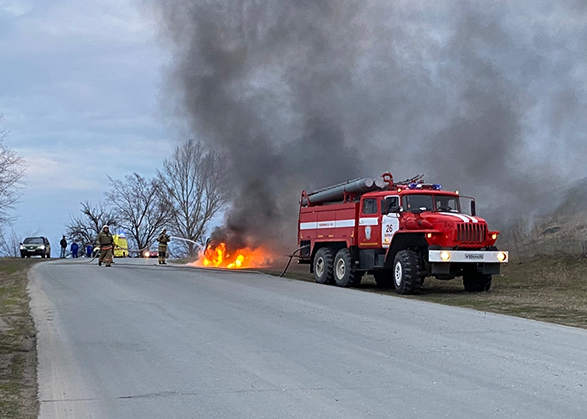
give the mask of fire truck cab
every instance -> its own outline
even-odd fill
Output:
[[[411,294],[422,286],[425,278],[431,276],[444,280],[462,277],[465,290],[472,292],[487,291],[491,288],[492,275],[500,273],[500,264],[508,261],[508,253],[500,251],[494,246],[500,232],[489,230],[486,221],[476,215],[474,199],[460,196],[457,192],[443,191],[440,185],[423,183],[420,176],[401,183],[394,183],[391,174],[386,173],[379,179],[366,178],[344,183],[309,194],[302,191],[298,228],[298,239],[300,247],[300,263],[308,263],[317,283],[334,284],[344,287],[358,286],[364,274],[372,274],[379,287],[394,287],[399,294]]]

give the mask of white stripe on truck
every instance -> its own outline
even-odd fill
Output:
[[[347,220],[321,221],[315,222],[308,222],[300,223],[300,230],[320,229],[335,228],[347,228],[355,226],[355,219],[349,219]]]
[[[471,216],[463,214],[453,213],[443,212],[439,212],[439,214],[452,216],[460,219],[464,222],[467,223],[469,222],[478,223],[478,220],[475,218]]]
[[[360,218],[359,221],[359,225],[362,226],[374,226],[378,225],[378,218],[371,217],[367,217],[365,218]]]

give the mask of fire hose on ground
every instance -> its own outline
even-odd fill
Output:
[[[289,259],[283,271],[279,276],[280,278],[284,276],[288,269],[290,265],[292,260],[294,257],[301,258],[301,256],[295,254],[305,248],[309,247],[309,245],[305,245],[297,249],[290,255],[286,255],[284,256],[289,257]]]

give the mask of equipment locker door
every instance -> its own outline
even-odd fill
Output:
[[[400,209],[400,201],[399,196],[387,196],[381,201],[382,217],[382,229],[381,233],[382,241],[382,247],[387,248],[389,247],[395,233],[399,230],[400,224],[399,225]]]

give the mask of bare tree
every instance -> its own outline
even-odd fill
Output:
[[[8,233],[3,231],[0,239],[0,254],[4,257],[20,257],[20,249],[21,239],[13,229]]]
[[[81,211],[82,215],[77,217],[71,217],[69,224],[67,226],[67,236],[73,240],[85,245],[94,243],[100,231],[104,225],[114,226],[117,225],[117,220],[113,212],[109,210],[101,203],[94,207],[87,201],[81,203]]]
[[[18,200],[21,195],[20,189],[22,185],[22,181],[25,171],[25,164],[21,157],[17,155],[14,151],[4,145],[3,142],[8,134],[7,131],[0,130],[0,226],[10,220],[8,212]],[[2,122],[2,117],[0,114],[0,125]]]
[[[116,210],[119,227],[122,227],[141,250],[149,246],[169,220],[169,211],[160,199],[160,186],[158,181],[145,178],[134,172],[132,175],[126,176],[124,181],[111,179],[111,190],[105,194],[109,202]]]
[[[174,235],[197,242],[201,240],[206,232],[207,225],[227,201],[227,166],[224,156],[215,151],[206,151],[202,144],[193,140],[189,140],[176,148],[171,158],[164,160],[162,171],[157,171],[158,179],[161,185],[162,199],[171,211],[170,230]],[[193,243],[187,243],[187,253],[193,256],[195,249]]]

